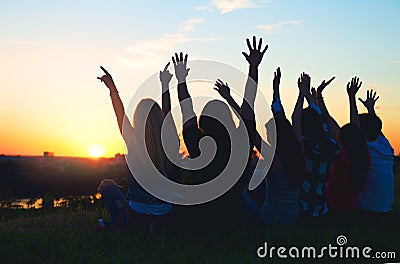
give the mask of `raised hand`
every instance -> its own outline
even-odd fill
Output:
[[[317,94],[315,95],[321,96],[321,95],[323,91],[335,78],[335,76],[333,77],[329,80],[327,81],[323,80],[321,84],[318,87],[316,91]]]
[[[96,77],[102,82],[104,82],[107,87],[108,89],[109,87],[110,91],[112,90],[116,90],[116,86],[115,85],[112,77],[104,67],[100,66],[101,70],[103,70],[104,74],[102,77]]]
[[[260,64],[263,57],[268,48],[268,46],[267,44],[263,50],[261,50],[262,44],[262,38],[260,38],[259,43],[257,48],[256,38],[257,37],[253,36],[253,47],[251,46],[250,41],[249,39],[246,39],[247,45],[249,49],[249,54],[242,52],[242,53],[250,65],[251,66],[256,67]]]
[[[375,92],[371,89],[372,90],[367,90],[367,96],[365,100],[362,100],[360,97],[359,99],[367,109],[369,113],[375,112],[374,111],[374,107],[376,102],[379,98],[379,96],[376,96],[376,90]]]
[[[299,93],[304,96],[309,104],[313,103],[315,101],[310,92],[310,85],[311,79],[309,75],[303,72],[298,79],[298,83]]]
[[[160,80],[162,84],[166,84],[168,85],[171,80],[171,79],[173,75],[169,72],[168,68],[170,64],[170,62],[168,62],[164,68],[163,71],[160,71],[159,76]]]
[[[279,90],[280,81],[281,77],[281,73],[280,68],[279,66],[274,73],[273,85],[273,89],[275,90]]]
[[[317,99],[317,92],[315,88],[313,86],[311,89],[311,95],[314,101],[315,100]]]
[[[231,97],[230,93],[230,89],[227,82],[224,84],[222,80],[218,79],[215,84],[215,87],[213,89],[215,90],[226,100]]]
[[[347,92],[349,97],[354,97],[354,99],[356,94],[360,88],[362,84],[362,83],[356,75],[355,77],[353,77],[351,81],[347,83]]]
[[[274,73],[273,86],[273,98],[280,98],[279,90],[281,75],[280,67],[278,67]]]
[[[188,68],[187,67],[187,60],[188,56],[186,53],[184,57],[183,58],[183,54],[181,51],[179,57],[177,53],[175,53],[175,57],[172,57],[172,60],[174,65],[175,71],[175,75],[178,81],[178,83],[186,82],[186,78],[188,74],[190,69]]]
[[[298,84],[299,92],[304,95],[310,94],[310,79],[311,79],[309,75],[303,72],[298,79]]]

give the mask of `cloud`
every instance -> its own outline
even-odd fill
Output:
[[[180,31],[184,31],[182,32],[189,31],[195,31],[195,25],[200,24],[203,22],[203,18],[191,18],[184,22],[182,27]]]
[[[400,64],[400,60],[395,60],[394,59],[393,64]]]
[[[207,37],[205,38],[193,38],[187,35],[188,32],[196,31],[194,26],[203,22],[203,18],[191,18],[184,22],[179,30],[175,33],[164,34],[157,39],[139,40],[124,48],[128,52],[128,56],[121,57],[117,59],[118,62],[130,68],[145,68],[163,65],[166,58],[170,58],[180,45],[193,42],[204,42],[208,41],[221,40],[222,38]]]
[[[279,29],[283,26],[288,25],[297,25],[302,23],[304,21],[298,20],[293,20],[291,21],[285,21],[273,24],[270,24],[258,25],[257,28],[262,30],[264,34],[273,34],[277,33]]]
[[[215,8],[216,9],[222,14],[224,14],[235,11],[240,9],[251,8],[257,8],[264,7],[266,2],[267,3],[272,1],[270,0],[217,0],[212,0],[208,6],[199,6],[195,8],[198,10],[202,10],[209,11],[213,12]]]

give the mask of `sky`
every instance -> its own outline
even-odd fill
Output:
[[[98,148],[105,150],[104,156],[109,157],[125,151],[107,89],[95,78],[102,75],[99,65],[103,66],[112,74],[126,108],[128,117],[132,116],[134,108],[128,106],[140,86],[162,69],[176,50],[189,53],[189,60],[210,60],[224,63],[243,72],[243,84],[248,65],[241,53],[247,50],[245,39],[254,35],[262,38],[269,48],[259,68],[260,76],[259,93],[270,99],[273,70],[280,66],[282,71],[281,96],[288,118],[292,112],[298,92],[297,77],[304,71],[310,74],[313,86],[317,86],[324,78],[337,77],[324,93],[325,101],[332,116],[342,125],[349,123],[349,109],[345,86],[352,76],[358,75],[364,83],[358,95],[364,98],[368,89],[375,89],[380,97],[376,105],[377,114],[383,119],[383,131],[393,146],[396,154],[400,152],[400,137],[397,131],[400,127],[400,16],[400,0],[364,1],[274,0],[270,1],[232,0],[160,1],[55,1],[1,0],[0,5],[0,116],[0,154],[11,155],[42,155],[44,151],[52,151],[57,156],[88,156],[91,150]],[[196,88],[193,84],[192,93],[218,98],[218,94],[210,88]],[[262,128],[265,117],[258,109],[269,109],[269,105],[261,104],[256,110],[260,118],[258,126],[264,136]],[[361,103],[357,101],[359,112],[366,112]],[[158,92],[161,87],[148,87]],[[175,120],[181,119],[177,110]],[[175,105],[177,100],[172,98]]]

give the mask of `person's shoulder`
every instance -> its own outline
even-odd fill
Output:
[[[368,142],[369,147],[372,148],[379,150],[381,152],[385,153],[389,155],[394,155],[394,150],[390,143],[386,137],[382,135],[379,135],[376,140],[372,142]]]

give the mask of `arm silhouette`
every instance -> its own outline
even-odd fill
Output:
[[[337,140],[340,127],[331,115],[330,115],[323,98],[322,93],[325,88],[336,78],[332,77],[331,79],[327,81],[323,80],[316,90],[313,88],[315,96],[315,99],[318,107],[321,109],[323,117],[327,124],[328,130],[330,135],[333,139]]]
[[[254,111],[253,113],[255,99],[257,90],[258,78],[258,67],[261,62],[264,55],[268,48],[268,44],[262,50],[262,39],[260,38],[258,45],[255,36],[253,36],[253,47],[251,46],[249,38],[245,40],[249,49],[249,53],[241,52],[249,64],[249,68],[248,77],[246,82],[243,102],[241,108],[241,114],[246,117],[254,118]],[[243,106],[247,106],[244,109]]]
[[[357,107],[356,102],[356,94],[360,88],[362,84],[358,77],[354,76],[352,79],[347,85],[347,93],[349,98],[350,110],[350,123],[355,125],[360,126],[360,124]]]
[[[190,69],[187,66],[187,61],[188,55],[183,56],[182,52],[181,51],[179,55],[175,52],[175,57],[172,57],[173,62],[175,71],[175,75],[177,79],[178,83],[178,98],[180,103],[184,101],[184,104],[181,104],[181,110],[183,117],[183,125],[189,119],[196,116],[193,109],[193,105],[191,97],[188,91],[186,82],[186,78]]]
[[[301,141],[302,134],[301,129],[301,116],[302,114],[305,95],[309,93],[309,88],[310,84],[308,78],[308,85],[306,81],[308,75],[304,73],[302,73],[300,77],[298,79],[298,84],[299,92],[297,100],[292,115],[292,127],[296,136],[297,140]]]
[[[163,71],[160,71],[159,76],[162,88],[162,109],[164,116],[165,117],[171,110],[171,104],[169,88],[169,84],[173,75],[169,72],[168,68],[170,64],[170,62],[168,62],[164,68]]]
[[[100,81],[104,83],[109,90],[112,103],[115,114],[117,118],[117,121],[119,129],[121,134],[124,138],[125,142],[127,142],[127,139],[131,137],[129,135],[133,132],[133,128],[128,118],[125,113],[124,106],[121,99],[120,99],[118,91],[112,77],[110,73],[101,66],[100,67],[104,73],[105,74],[101,77],[97,77]]]
[[[215,84],[214,90],[216,90],[221,96],[223,98],[227,101],[231,108],[233,108],[236,116],[239,118],[240,118],[240,111],[241,111],[240,107],[232,97],[230,94],[230,88],[227,82],[224,84],[222,80],[218,79]]]
[[[240,107],[232,97],[230,94],[230,88],[227,82],[224,84],[222,80],[218,79],[215,84],[216,87],[213,89],[215,90],[227,101],[231,108],[235,109],[234,110],[235,115],[240,119],[241,118],[240,114],[241,110]],[[254,144],[258,151],[261,152],[261,147],[262,149],[263,144],[267,144],[262,138],[258,132],[256,129],[255,140]]]

